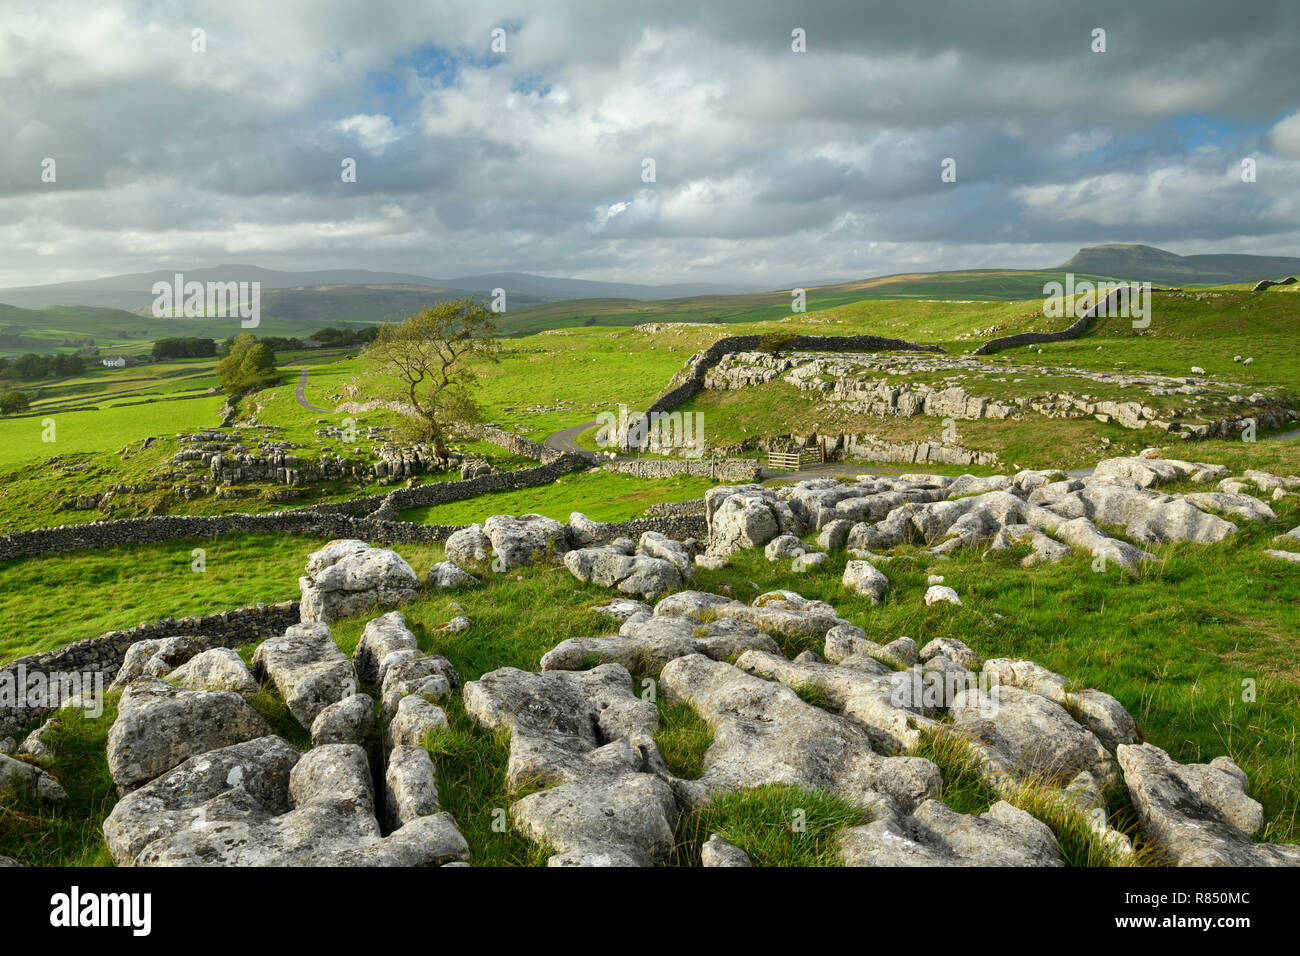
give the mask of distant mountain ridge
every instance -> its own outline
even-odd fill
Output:
[[[51,306],[93,306],[138,312],[149,307],[154,297],[151,290],[155,282],[172,282],[176,274],[184,274],[185,281],[260,282],[264,293],[328,291],[337,294],[340,289],[353,288],[418,291],[435,300],[472,295],[487,299],[498,288],[506,289],[507,299],[526,304],[592,298],[621,298],[648,301],[698,295],[742,293],[756,289],[708,283],[685,283],[650,285],[558,278],[520,273],[500,273],[441,279],[411,274],[353,269],[306,271],[282,271],[241,264],[231,264],[214,267],[159,270],[63,283],[0,289],[0,303],[34,310]]]
[[[498,318],[501,332],[515,334],[582,325],[630,325],[648,321],[756,321],[789,315],[791,286],[743,291],[704,284],[641,285],[558,278],[511,272],[481,274],[442,280],[413,274],[350,269],[295,272],[234,264],[192,270],[164,270],[41,286],[0,290],[0,330],[6,337],[3,349],[70,347],[92,337],[99,344],[127,344],[160,336],[181,334],[223,336],[230,333],[225,319],[179,320],[153,318],[150,311],[154,282],[172,283],[178,271],[189,281],[261,281],[263,333],[304,337],[323,327],[358,327],[402,319],[440,301],[470,295],[487,302],[498,287],[506,291],[506,313]],[[1180,255],[1145,244],[1105,244],[1082,248],[1064,264],[1043,270],[989,269],[904,273],[830,284],[805,283],[809,309],[823,309],[867,299],[918,299],[972,301],[1029,300],[1043,296],[1047,282],[1061,280],[1068,271],[1080,278],[1149,281],[1159,285],[1186,286],[1249,283],[1300,273],[1300,258],[1235,254]],[[36,312],[5,313],[9,306]]]
[[[1092,274],[1125,279],[1208,285],[1253,282],[1266,278],[1280,279],[1287,275],[1300,273],[1300,258],[1241,254],[1207,254],[1183,256],[1151,246],[1134,244],[1104,244],[1080,249],[1070,260],[1056,268],[1060,271]]]

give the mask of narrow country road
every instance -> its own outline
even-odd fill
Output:
[[[308,378],[308,368],[304,366],[301,370],[301,375],[296,388],[296,399],[298,404],[305,409],[328,414],[333,414],[332,410],[321,408],[310,403],[306,400],[305,389]]]
[[[569,427],[553,434],[544,439],[543,444],[551,449],[567,453],[591,456],[593,453],[576,445],[574,439],[585,430],[595,427],[600,423],[594,421]]]

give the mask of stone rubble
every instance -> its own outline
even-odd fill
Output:
[[[1220,466],[1151,457],[1102,460],[1089,477],[1070,479],[1059,472],[1028,471],[985,478],[924,475],[862,476],[852,483],[818,477],[785,487],[721,486],[706,493],[707,554],[728,557],[743,549],[766,547],[769,555],[793,553],[805,536],[816,533],[819,548],[878,553],[905,544],[924,544],[933,555],[945,555],[958,548],[984,547],[986,555],[1027,543],[1032,550],[1021,564],[1058,563],[1076,549],[1129,569],[1158,558],[1143,547],[1173,542],[1217,543],[1237,532],[1237,521],[1272,521],[1276,513],[1263,501],[1237,491],[1161,494],[1152,487],[1170,481],[1212,482],[1229,473]],[[850,591],[882,601],[889,581],[867,561],[849,562],[842,583]],[[1261,473],[1246,472],[1264,490],[1284,487]],[[1128,541],[1100,529],[1121,526]]]

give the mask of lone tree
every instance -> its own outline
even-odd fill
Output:
[[[0,414],[14,414],[29,410],[30,405],[29,396],[21,391],[8,389],[0,392]]]
[[[229,394],[238,395],[263,385],[271,384],[280,380],[275,368],[275,355],[265,343],[259,342],[255,336],[246,333],[237,336],[230,340],[228,349],[217,365],[217,372],[223,389]]]
[[[397,379],[392,396],[408,404],[413,415],[403,433],[412,440],[431,443],[440,458],[448,455],[447,435],[450,424],[479,420],[480,410],[470,391],[477,379],[472,364],[478,361],[497,361],[494,316],[471,297],[443,302],[395,324],[384,323],[369,350],[381,370]]]

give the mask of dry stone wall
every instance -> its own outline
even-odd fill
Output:
[[[16,659],[0,668],[0,685],[24,689],[33,674],[49,675],[59,673],[102,674],[104,687],[111,682],[123,662],[127,649],[139,641],[182,635],[198,637],[207,648],[237,647],[283,633],[285,629],[299,621],[299,602],[292,600],[269,605],[264,604],[200,616],[167,619],[143,623],[130,629],[109,631],[98,637],[74,643],[52,651]],[[50,708],[28,708],[6,704],[0,710],[0,738],[41,718]]]
[[[1045,342],[1064,341],[1082,336],[1101,312],[1110,315],[1115,313],[1120,304],[1128,294],[1128,286],[1124,285],[1112,292],[1101,302],[1091,308],[1080,318],[1066,329],[1051,333],[1024,333],[992,339],[974,350],[973,355],[983,355],[1009,348]]]
[[[758,350],[763,343],[763,336],[754,334],[721,338],[691,358],[687,366],[670,381],[668,390],[647,409],[647,415],[659,412],[665,412],[677,407],[704,388],[705,374],[729,353]],[[943,353],[943,349],[937,346],[922,345],[902,340],[869,335],[831,336],[796,335],[782,345],[784,350],[811,351],[923,351]]]
[[[611,462],[602,466],[604,470],[644,478],[656,478],[683,475],[714,478],[728,482],[749,482],[759,480],[762,466],[757,461],[740,458],[724,459],[642,459],[627,461]]]

